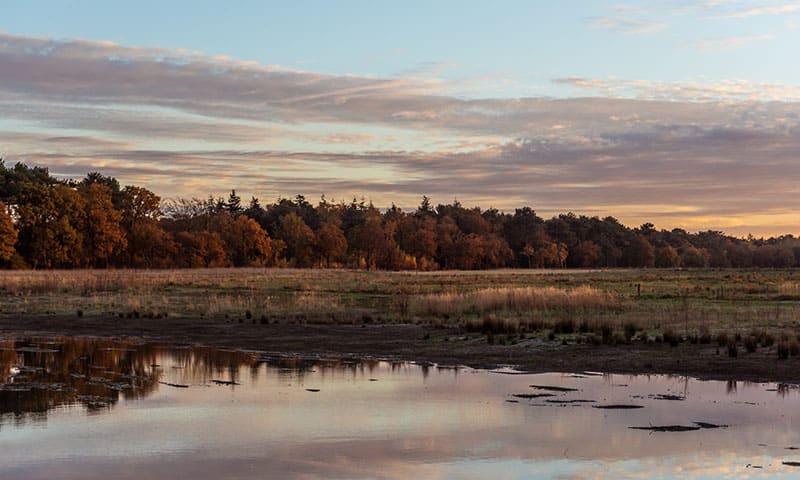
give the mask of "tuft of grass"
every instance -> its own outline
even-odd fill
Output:
[[[485,334],[502,334],[517,333],[519,330],[519,322],[516,320],[497,317],[493,315],[486,315],[480,323],[480,331]],[[473,326],[471,331],[476,331],[475,327]]]
[[[568,317],[566,318],[562,318],[556,321],[553,328],[555,333],[566,334],[570,334],[574,333],[575,329],[575,322],[573,318]]]
[[[681,342],[684,339],[672,329],[667,327],[662,333],[663,341],[668,344],[672,347],[677,347]]]
[[[707,326],[703,326],[700,330],[699,337],[698,339],[700,344],[710,344],[712,339],[710,331]]]
[[[796,340],[792,340],[788,342],[789,346],[789,351],[791,356],[798,356],[799,353],[800,355],[800,343]]]
[[[777,343],[777,353],[779,359],[787,359],[790,354],[790,346],[789,342],[782,341]]]
[[[627,321],[623,326],[624,333],[624,337],[627,342],[630,342],[631,340],[636,334],[640,329],[639,325],[635,322],[631,321]]]
[[[614,330],[612,324],[608,321],[602,321],[597,323],[595,327],[595,331],[599,333],[604,344],[611,344]]]

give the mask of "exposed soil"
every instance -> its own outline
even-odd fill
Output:
[[[528,339],[512,345],[489,344],[485,335],[468,334],[457,328],[435,328],[409,324],[324,325],[272,323],[263,324],[246,320],[168,318],[164,319],[124,319],[108,316],[29,316],[15,317],[2,315],[0,319],[0,334],[24,336],[62,335],[116,337],[137,337],[150,341],[230,347],[289,355],[325,355],[382,358],[490,368],[500,365],[512,365],[530,372],[558,371],[563,372],[598,371],[612,373],[645,374],[652,373],[686,375],[707,379],[767,381],[800,383],[800,358],[779,359],[774,348],[741,354],[736,358],[727,357],[725,350],[712,345],[679,345],[634,343],[629,345],[579,345]]]

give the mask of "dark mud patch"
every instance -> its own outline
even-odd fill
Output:
[[[530,385],[530,388],[541,390],[557,392],[573,392],[580,391],[576,388],[566,387],[547,385]]]
[[[218,385],[226,385],[235,386],[240,385],[240,383],[235,381],[220,380],[214,379],[213,378],[212,382]]]
[[[630,429],[643,430],[654,432],[683,432],[700,430],[702,428],[698,426],[672,425],[667,425],[665,426],[650,426],[642,427],[644,426],[629,427]]]
[[[178,388],[189,388],[189,384],[183,384],[173,383],[160,381],[157,383],[171,387]]]
[[[656,400],[677,401],[682,401],[686,400],[686,397],[682,395],[668,394],[655,394],[648,397]]]
[[[512,394],[510,395],[517,398],[528,399],[532,399],[548,397],[554,397],[555,395],[556,394],[543,393],[537,394],[533,394],[521,393],[519,394]]]
[[[695,421],[694,424],[698,426],[702,429],[708,429],[727,428],[728,426],[729,425],[724,425],[716,424],[705,422],[699,422]]]
[[[708,429],[727,428],[727,425],[721,425],[705,422],[692,422],[694,425],[670,425],[658,426],[636,427],[629,427],[630,429],[645,430],[653,432],[682,432],[695,431],[703,429]]]

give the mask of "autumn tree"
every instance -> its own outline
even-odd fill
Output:
[[[82,190],[92,185],[97,185],[105,187],[109,193],[111,198],[111,202],[114,208],[120,209],[122,198],[122,191],[119,183],[116,178],[104,175],[99,172],[91,172],[77,184],[78,189]]]
[[[18,250],[32,268],[66,268],[84,265],[85,258],[82,235],[85,211],[85,202],[81,195],[72,188],[62,184],[24,184],[18,194],[18,206],[19,224]]]
[[[352,228],[348,241],[353,252],[359,259],[360,266],[370,269],[377,267],[377,261],[381,254],[387,250],[386,237],[382,222],[382,218],[380,212],[376,209],[371,207],[365,212],[363,223]]]
[[[301,267],[307,267],[312,265],[313,261],[313,252],[315,240],[314,232],[298,214],[291,212],[279,218],[276,234],[286,245],[285,256],[294,266]]]
[[[407,215],[400,219],[397,228],[396,239],[401,249],[414,257],[417,268],[424,270],[432,267],[437,250],[436,225],[436,220],[434,216],[426,214],[418,214],[412,215]]]
[[[627,250],[627,257],[629,261],[629,266],[636,267],[642,267],[646,268],[655,266],[655,250],[648,240],[643,235],[634,235],[634,237],[631,241]]]
[[[112,205],[111,189],[104,184],[95,182],[82,185],[80,189],[84,202],[84,245],[85,251],[88,256],[86,263],[93,266],[109,266],[109,259],[116,253],[124,249],[127,244],[125,234],[120,224],[123,215]]]
[[[529,207],[525,207],[516,209],[514,214],[504,225],[504,236],[517,259],[516,265],[531,268],[533,265],[533,253],[536,248],[536,237],[541,235],[543,231],[543,220]]]
[[[666,245],[657,249],[655,259],[655,266],[659,268],[675,268],[680,267],[681,258],[676,249],[670,245]]]
[[[8,262],[13,258],[16,253],[14,246],[18,238],[18,234],[13,222],[9,208],[0,200],[0,263]]]
[[[680,254],[682,266],[690,268],[703,268],[708,267],[710,258],[708,252],[702,248],[697,248],[691,245],[687,245]]]
[[[348,244],[345,236],[341,229],[334,224],[328,223],[324,223],[316,233],[316,238],[317,251],[321,261],[323,260],[326,267],[330,268],[332,264],[343,260],[347,252]]]
[[[164,268],[170,266],[175,250],[175,246],[172,237],[159,223],[162,212],[160,206],[161,200],[159,196],[144,188],[136,186],[126,186],[121,190],[120,201],[121,226],[127,241],[127,246],[124,251],[124,261],[129,267],[143,268]]]
[[[225,244],[217,232],[201,231],[192,232],[188,231],[182,231],[175,234],[175,238],[178,254],[176,260],[177,266],[187,268],[214,267],[224,267],[229,265],[229,261],[225,250]]]
[[[569,255],[575,259],[573,263],[577,266],[585,268],[592,268],[597,267],[601,257],[601,248],[594,242],[590,240],[584,240],[577,245]]]
[[[221,235],[225,242],[229,258],[233,261],[235,266],[264,266],[270,264],[272,257],[272,242],[266,231],[254,220],[241,214],[234,219],[230,225]]]

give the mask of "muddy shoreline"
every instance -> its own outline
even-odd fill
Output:
[[[485,336],[467,333],[457,328],[434,328],[411,324],[324,325],[312,324],[263,323],[247,320],[166,318],[162,319],[121,319],[110,316],[4,316],[0,317],[0,336],[62,336],[137,337],[147,341],[235,348],[265,352],[271,355],[302,356],[345,356],[359,358],[379,358],[487,368],[510,365],[526,371],[539,372],[557,371],[562,372],[595,371],[624,374],[666,374],[683,375],[712,380],[762,381],[800,383],[800,358],[779,359],[774,349],[761,349],[754,353],[740,352],[738,357],[732,358],[714,344],[694,345],[685,343],[673,348],[667,344],[581,345],[530,339],[511,345],[488,344]]]

